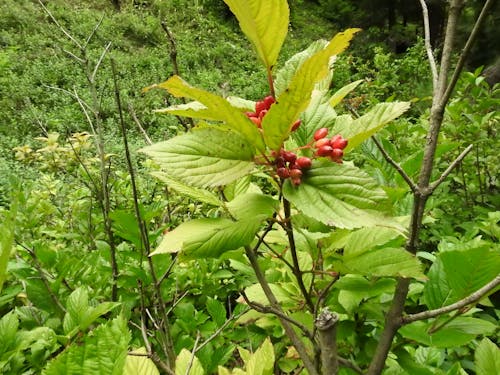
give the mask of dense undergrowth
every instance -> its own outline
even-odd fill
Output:
[[[181,101],[158,90],[145,93],[141,90],[174,74],[171,42],[161,24],[163,20],[175,38],[179,71],[186,81],[216,94],[258,100],[268,92],[266,74],[238,29],[238,23],[225,7],[199,1],[151,1],[139,8],[126,3],[121,12],[114,12],[111,3],[54,1],[45,4],[60,28],[36,0],[4,0],[0,5],[0,223],[0,282],[0,374],[72,373],[70,356],[87,365],[87,373],[111,373],[125,364],[126,373],[155,373],[150,364],[125,355],[130,350],[152,350],[160,355],[152,359],[160,369],[171,345],[179,361],[178,374],[191,359],[189,351],[197,353],[191,373],[199,366],[208,374],[217,372],[218,366],[236,368],[277,357],[271,364],[280,373],[298,373],[299,359],[275,317],[249,313],[240,293],[257,281],[243,253],[231,252],[218,258],[202,258],[179,263],[171,253],[148,257],[164,235],[189,218],[217,218],[220,211],[195,199],[188,199],[153,179],[148,171],[159,167],[135,151],[148,143],[141,127],[154,143],[184,133],[189,123],[152,111]],[[498,249],[500,226],[498,131],[500,95],[498,86],[491,88],[483,81],[479,70],[462,74],[453,100],[447,108],[435,177],[471,142],[474,149],[429,202],[420,254],[424,267],[429,270],[440,251],[458,251],[466,247],[491,255],[493,267],[499,259],[484,249]],[[412,178],[418,175],[431,95],[431,82],[421,39],[403,54],[394,56],[383,44],[367,47],[361,38],[334,64],[332,92],[356,80],[365,81],[339,105],[338,113],[357,115],[381,102],[412,101],[412,109],[379,133],[382,145]],[[498,302],[491,297],[467,316],[485,322],[458,345],[449,347],[446,340],[436,347],[410,333],[399,337],[397,355],[389,358],[387,374],[459,374],[459,366],[473,374],[480,334],[494,338],[498,330]],[[354,288],[344,295],[336,288],[329,301],[349,317],[338,328],[341,354],[357,353],[358,366],[365,367],[377,341],[377,327],[372,323],[386,306],[393,281],[387,277],[351,281]],[[313,3],[292,1],[291,23],[279,66],[318,38],[329,38],[338,31]],[[409,215],[412,200],[401,177],[394,171],[371,141],[367,141],[349,157],[382,186],[394,205],[395,216]],[[128,168],[115,94],[117,82],[135,175]],[[411,310],[421,310],[423,280],[410,293]],[[265,258],[264,265],[272,280],[279,280],[287,272],[273,268],[272,258]],[[141,211],[151,249],[145,247],[136,213]],[[101,62],[90,83],[81,57],[86,56],[91,67]],[[81,50],[62,32],[62,28],[82,45],[92,36]],[[488,341],[482,341],[482,351],[492,350]],[[308,320],[298,309],[293,318]],[[115,61],[116,73],[114,81],[111,60]],[[84,347],[92,348],[92,355],[85,354]],[[109,51],[99,60],[109,42]],[[133,201],[136,187],[138,205]],[[171,337],[164,337],[166,326]],[[346,368],[344,374],[356,373]]]

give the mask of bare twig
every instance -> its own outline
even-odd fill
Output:
[[[103,19],[104,19],[105,15],[103,14],[98,22],[97,22],[92,31],[87,38],[82,48],[85,49],[88,45],[96,33],[102,23]]]
[[[148,145],[152,145],[153,143],[152,141],[145,130],[141,124],[133,107],[131,103],[129,103],[128,106],[129,112],[132,117],[132,118],[139,129],[143,135]]]
[[[104,58],[108,52],[112,44],[113,43],[109,42],[108,43],[103,50],[98,61],[97,62],[94,67],[94,69],[90,77],[90,81],[93,82],[94,82],[99,68]]]
[[[486,284],[475,292],[455,303],[436,309],[422,312],[405,316],[401,320],[401,324],[408,324],[416,321],[423,320],[436,317],[453,311],[461,309],[478,301],[488,294],[490,292],[500,285],[500,274],[493,279],[493,280]]]
[[[471,143],[447,168],[436,181],[431,184],[428,189],[428,194],[432,194],[435,190],[458,165],[465,158],[468,153],[472,150],[473,146]]]
[[[62,26],[55,18],[52,14],[45,6],[41,0],[38,0],[39,3],[51,19],[61,30],[65,35],[67,37],[80,49],[83,49],[83,47],[70,33],[65,30]]]
[[[424,28],[424,39],[425,47],[432,75],[433,89],[435,91],[437,87],[438,81],[438,74],[437,67],[431,44],[431,39],[429,23],[429,19],[428,10],[425,0],[419,0],[421,5],[422,9]]]
[[[185,375],[189,375],[190,373],[191,368],[193,365],[195,357],[195,352],[196,354],[198,344],[201,336],[199,331],[198,330],[197,335],[193,348],[191,357],[185,372]]]

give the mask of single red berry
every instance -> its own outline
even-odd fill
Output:
[[[319,128],[321,129],[317,129],[314,134],[314,140],[317,141],[326,137],[328,133],[328,129],[326,128]]]
[[[291,181],[293,185],[298,186],[301,184],[301,178],[292,178]]]
[[[283,167],[285,167],[285,163],[286,164],[284,159],[282,158],[284,157],[279,156],[277,158],[276,156],[275,163],[278,168]]]
[[[266,96],[263,100],[265,104],[265,108],[268,109],[270,108],[273,103],[275,103],[275,99],[271,96]]]
[[[258,117],[262,120],[265,115],[266,115],[268,111],[269,110],[265,109],[260,112]]]
[[[317,141],[316,141],[314,146],[318,149],[324,146],[330,146],[330,140],[326,138],[322,138]]]
[[[289,173],[291,178],[294,179],[299,179],[301,178],[303,174],[301,170],[299,169],[292,168]]]
[[[261,119],[256,117],[250,117],[249,119],[259,128],[261,128]]]
[[[336,160],[342,158],[343,156],[343,150],[342,150],[338,148],[334,148],[331,153],[330,156],[331,158]]]
[[[254,112],[245,112],[245,115],[250,118],[253,117],[258,117],[258,115]]]
[[[328,145],[324,145],[324,146],[319,147],[316,153],[319,156],[330,156],[333,150],[333,148],[332,147]]]
[[[299,119],[295,121],[292,126],[291,129],[292,132],[298,129],[301,124],[301,120]]]
[[[257,101],[256,104],[255,108],[255,112],[258,114],[260,114],[260,112],[266,109],[266,105],[264,101]]]
[[[348,142],[348,140],[343,138],[339,135],[337,135],[333,137],[332,138],[330,141],[332,148],[337,149],[342,149],[342,150],[347,146]]]
[[[281,167],[277,169],[277,174],[280,178],[285,179],[289,177],[290,177],[290,171],[287,169],[289,168]]]
[[[311,168],[312,164],[312,162],[310,158],[306,157],[300,157],[296,159],[296,164],[303,169],[307,169]]]
[[[284,151],[281,155],[284,159],[287,162],[291,164],[295,163],[296,159],[297,159],[297,155],[294,153],[290,151]]]

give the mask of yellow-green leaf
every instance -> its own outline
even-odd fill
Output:
[[[289,8],[286,0],[224,0],[238,20],[241,29],[253,45],[259,58],[264,64],[267,70],[271,71],[277,60],[282,45],[285,39],[287,33],[289,21]]]

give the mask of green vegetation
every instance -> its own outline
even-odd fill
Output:
[[[274,0],[259,8],[260,1],[123,1],[118,12],[111,1],[66,1],[4,0],[0,5],[0,299],[0,373],[13,374],[307,374],[492,374],[500,372],[498,343],[500,255],[500,224],[498,132],[500,96],[499,86],[488,86],[479,69],[461,74],[449,100],[437,89],[427,59],[425,40],[417,20],[409,17],[400,25],[396,8],[386,31],[379,16],[369,28],[370,2],[290,0]],[[467,20],[457,32],[464,38],[481,4],[473,2],[463,9]],[[403,53],[380,41],[397,33],[408,47]],[[461,59],[451,54],[452,67]],[[452,76],[444,67],[439,76]],[[347,29],[362,24],[367,30]]]

